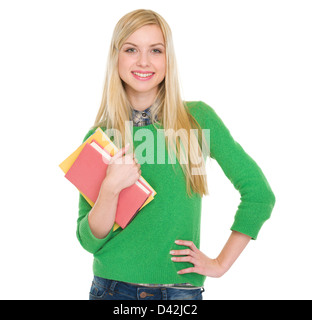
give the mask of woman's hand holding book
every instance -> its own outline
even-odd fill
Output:
[[[141,174],[140,165],[131,153],[129,154],[125,154],[129,148],[129,144],[119,150],[111,159],[107,168],[105,180],[104,178],[103,182],[108,185],[117,193],[126,188],[132,185],[140,178]]]

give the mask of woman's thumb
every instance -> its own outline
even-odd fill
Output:
[[[126,146],[118,150],[116,154],[112,157],[112,160],[120,157],[129,149],[130,143],[127,143]]]

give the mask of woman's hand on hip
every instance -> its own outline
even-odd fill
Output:
[[[178,274],[195,273],[211,277],[215,277],[217,278],[222,276],[227,270],[221,265],[217,259],[211,259],[198,249],[192,241],[178,240],[174,242],[179,245],[187,246],[190,249],[175,250],[169,251],[174,257],[171,258],[173,262],[189,262],[193,264],[193,267],[192,267],[178,271]],[[185,255],[182,257],[176,257],[174,256],[180,256]]]

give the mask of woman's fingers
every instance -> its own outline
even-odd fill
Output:
[[[194,251],[195,253],[198,252],[199,252],[199,250],[192,241],[182,240],[176,240],[175,243],[179,245],[182,245],[190,247],[190,249]]]
[[[177,262],[189,262],[195,264],[195,261],[194,257],[190,256],[185,256],[183,257],[172,257],[171,260]]]
[[[170,251],[170,254],[175,255],[187,255],[194,256],[195,254],[195,252],[189,249],[185,249],[181,250],[174,250]]]
[[[111,163],[113,162],[118,163],[122,163],[129,164],[133,163],[139,166],[137,167],[140,168],[140,165],[135,157],[133,153],[131,153],[125,154],[128,150],[130,145],[129,142],[126,146],[118,150],[115,155],[111,158]],[[124,155],[124,158],[122,158],[123,156]],[[126,162],[123,162],[124,161]]]
[[[127,144],[126,146],[118,150],[115,155],[111,158],[112,163],[113,162],[117,159],[122,157],[125,152],[129,149],[130,144]]]
[[[131,164],[135,167],[136,167],[139,178],[141,175],[141,168],[140,170],[141,165],[140,165],[135,157],[136,156],[132,153],[125,154],[128,150],[130,145],[129,142],[126,146],[118,150],[115,155],[111,158],[110,163],[110,164],[114,163],[115,164]]]

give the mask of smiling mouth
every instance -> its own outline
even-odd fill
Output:
[[[141,73],[137,72],[133,72],[131,73],[137,76],[142,78],[146,78],[150,77],[155,74],[154,72],[148,73]]]

